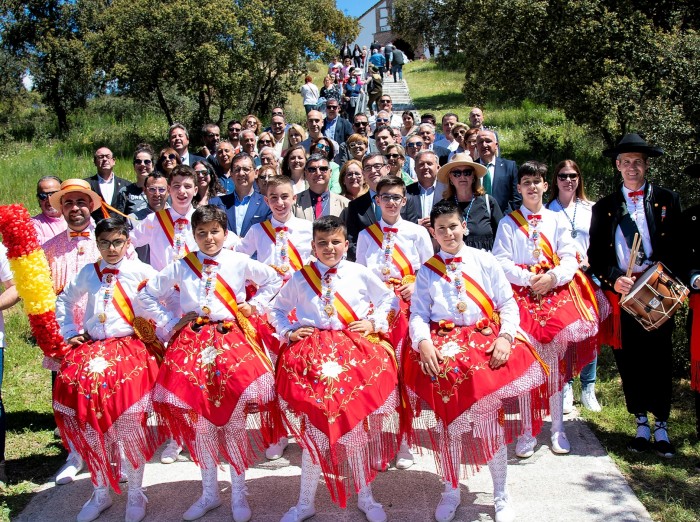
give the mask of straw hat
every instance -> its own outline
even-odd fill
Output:
[[[474,162],[469,153],[464,152],[462,153],[458,153],[453,155],[452,159],[438,170],[437,177],[438,182],[448,185],[449,183],[449,173],[453,168],[460,167],[465,167],[465,166],[473,168],[475,173],[478,178],[482,178],[486,174],[487,170],[486,166]]]
[[[59,191],[51,195],[49,199],[51,206],[56,209],[61,209],[61,199],[64,194],[71,192],[80,192],[89,196],[93,203],[93,210],[97,210],[101,207],[102,201],[101,197],[95,192],[91,188],[88,182],[82,179],[69,179],[62,182]]]

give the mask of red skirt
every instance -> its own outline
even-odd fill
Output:
[[[219,462],[219,454],[240,473],[253,464],[256,458],[250,438],[254,440],[260,449],[279,439],[281,422],[274,398],[274,377],[270,362],[257,341],[244,334],[236,321],[224,328],[224,323],[211,323],[198,326],[192,323],[181,330],[170,344],[160,371],[154,393],[154,403],[156,411],[175,439],[183,441],[198,464],[204,461],[205,451],[214,461]]]
[[[530,337],[540,356],[551,369],[550,380],[550,394],[561,390],[564,384],[580,372],[583,367],[593,361],[597,354],[600,346],[600,339],[598,335],[600,318],[597,309],[598,303],[595,296],[581,290],[577,282],[573,281],[569,284],[561,285],[542,297],[533,295],[530,288],[513,285],[514,294],[520,310],[521,327]]]
[[[394,456],[398,448],[398,409],[397,369],[392,348],[383,342],[374,343],[359,334],[347,331],[316,330],[310,337],[284,347],[277,364],[276,386],[281,409],[284,413],[287,426],[299,442],[321,466],[327,486],[334,501],[345,507],[351,487],[357,490],[372,482],[377,473],[371,466],[375,463],[387,464]]]
[[[425,375],[420,366],[420,353],[414,350],[406,350],[402,370],[407,396],[413,416],[413,429],[406,434],[412,443],[432,448],[438,469],[444,479],[456,486],[460,478],[466,476],[466,471],[487,463],[504,443],[510,442],[522,432],[523,425],[531,426],[535,435],[539,432],[546,409],[546,369],[536,355],[534,348],[520,339],[515,340],[507,363],[496,370],[489,368],[490,354],[485,353],[495,340],[500,329],[496,323],[490,322],[491,334],[485,335],[471,326],[456,327],[450,330],[439,329],[436,323],[431,324],[431,339],[444,358],[438,378]]]
[[[121,449],[133,466],[137,467],[150,459],[164,438],[155,427],[148,426],[147,419],[152,410],[151,393],[158,374],[158,365],[156,359],[135,335],[85,343],[71,350],[63,360],[55,383],[53,402],[56,421],[66,445],[69,441],[86,462],[96,484],[100,476],[119,493],[119,480],[121,472]]]

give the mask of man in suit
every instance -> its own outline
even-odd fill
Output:
[[[314,153],[308,159],[305,166],[305,177],[309,187],[297,195],[297,200],[294,207],[294,216],[311,221],[323,216],[331,215],[339,217],[350,201],[344,197],[329,191],[331,172],[328,160],[324,154]]]
[[[342,217],[345,221],[348,232],[349,248],[346,256],[350,261],[355,261],[356,251],[355,253],[357,239],[361,231],[365,228],[377,222],[381,215],[381,210],[375,200],[376,192],[376,187],[381,178],[388,175],[390,169],[386,158],[381,152],[375,152],[363,157],[363,176],[369,187],[368,192],[350,202]],[[407,196],[407,203],[401,210],[401,217],[414,223],[418,223],[420,216],[420,204],[413,198]]]
[[[415,161],[416,165],[415,169],[418,181],[407,186],[407,197],[416,199],[420,217],[417,223],[427,228],[430,228],[430,213],[434,204],[442,199],[442,193],[445,188],[437,180],[437,173],[439,169],[439,162],[437,154],[433,151],[424,149],[419,152],[415,155]]]
[[[611,194],[601,199],[593,206],[588,257],[591,270],[599,279],[614,308],[618,306],[619,300],[630,292],[635,280],[659,261],[680,275],[679,265],[681,260],[681,206],[678,194],[648,182],[645,178],[649,165],[649,158],[664,154],[660,148],[649,146],[638,134],[626,134],[615,148],[604,151],[603,155],[615,159],[617,170],[622,174],[623,184]],[[611,330],[621,333],[619,338],[609,338],[608,343],[618,348],[613,351],[622,382],[628,412],[636,416],[637,433],[627,446],[631,451],[640,452],[651,449],[651,429],[647,415],[650,411],[655,417],[653,449],[663,457],[673,457],[674,450],[668,439],[667,423],[670,412],[672,389],[672,335],[675,321],[669,320],[655,330],[647,331],[629,312],[621,311],[619,315],[619,327]],[[631,259],[631,248],[635,234],[639,234],[641,245],[638,255]],[[626,277],[626,270],[632,264],[632,277]]]
[[[479,152],[479,162],[487,167],[487,171],[482,180],[485,191],[495,199],[504,215],[519,208],[522,202],[522,197],[517,189],[518,179],[518,168],[515,162],[498,156],[498,138],[492,130],[481,130],[477,136],[477,145]]]
[[[328,99],[326,106],[326,117],[323,122],[322,132],[324,136],[338,143],[344,143],[353,132],[352,126],[348,120],[339,116],[339,102],[334,99]]]
[[[188,150],[189,142],[189,135],[185,126],[179,123],[174,123],[169,129],[168,134],[170,146],[179,154],[183,165],[191,166],[198,161],[205,161],[204,157],[192,154],[190,154]]]
[[[106,147],[100,147],[94,154],[94,163],[98,172],[94,175],[86,178],[92,191],[98,194],[104,202],[113,207],[116,206],[120,189],[130,184],[128,180],[117,177],[114,173],[115,160],[112,151]],[[103,220],[105,216],[101,208],[96,208],[91,215],[92,219],[96,222]],[[108,208],[109,217],[115,217],[117,213]]]
[[[377,152],[377,147],[374,139],[368,136],[369,125],[368,116],[364,113],[359,113],[354,116],[353,131],[354,134],[359,134],[367,138],[368,138],[368,146],[367,153]],[[346,161],[350,159],[350,152],[348,148],[347,142],[342,142],[339,147],[339,151],[334,160],[341,168]]]
[[[272,214],[262,195],[255,191],[255,182],[257,175],[254,160],[249,154],[242,152],[234,157],[231,170],[234,177],[234,191],[224,196],[212,198],[210,204],[220,207],[226,212],[228,219],[228,228],[239,236],[244,237],[252,225],[269,219]]]

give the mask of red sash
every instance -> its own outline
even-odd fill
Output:
[[[406,276],[415,275],[415,272],[411,263],[397,243],[393,244],[392,257],[392,261],[400,273],[402,278]],[[373,224],[365,229],[378,245],[381,249],[383,246],[383,239],[384,235],[378,223]]]
[[[168,210],[169,209],[162,209],[156,213],[156,217],[171,246],[174,247],[175,239],[175,224]],[[184,243],[184,249],[187,254],[190,252],[188,247],[186,243]]]
[[[288,238],[287,245],[289,252],[289,261],[290,265],[294,271],[300,270],[303,264],[300,254],[296,248]],[[273,244],[276,244],[276,232],[270,220],[267,220],[261,223],[262,228]]]
[[[360,320],[348,303],[335,291],[333,298],[333,307],[338,314],[340,320],[346,328],[350,323]],[[322,286],[321,275],[314,262],[302,267],[301,271],[305,279],[317,296],[321,297],[322,293]]]
[[[112,303],[119,314],[129,325],[133,326],[135,315],[133,310],[133,306],[130,299],[116,276],[115,277],[116,280],[114,285]],[[102,281],[103,275],[102,271],[100,269],[100,263],[98,260],[94,265],[95,270],[100,281]]]

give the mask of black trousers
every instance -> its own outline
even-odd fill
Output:
[[[621,313],[621,325],[622,349],[613,350],[617,367],[621,377],[624,395],[628,412],[634,414],[651,412],[657,421],[666,421],[670,414],[672,390],[672,334],[674,326],[673,318],[656,330],[648,332],[629,314],[624,309]]]

